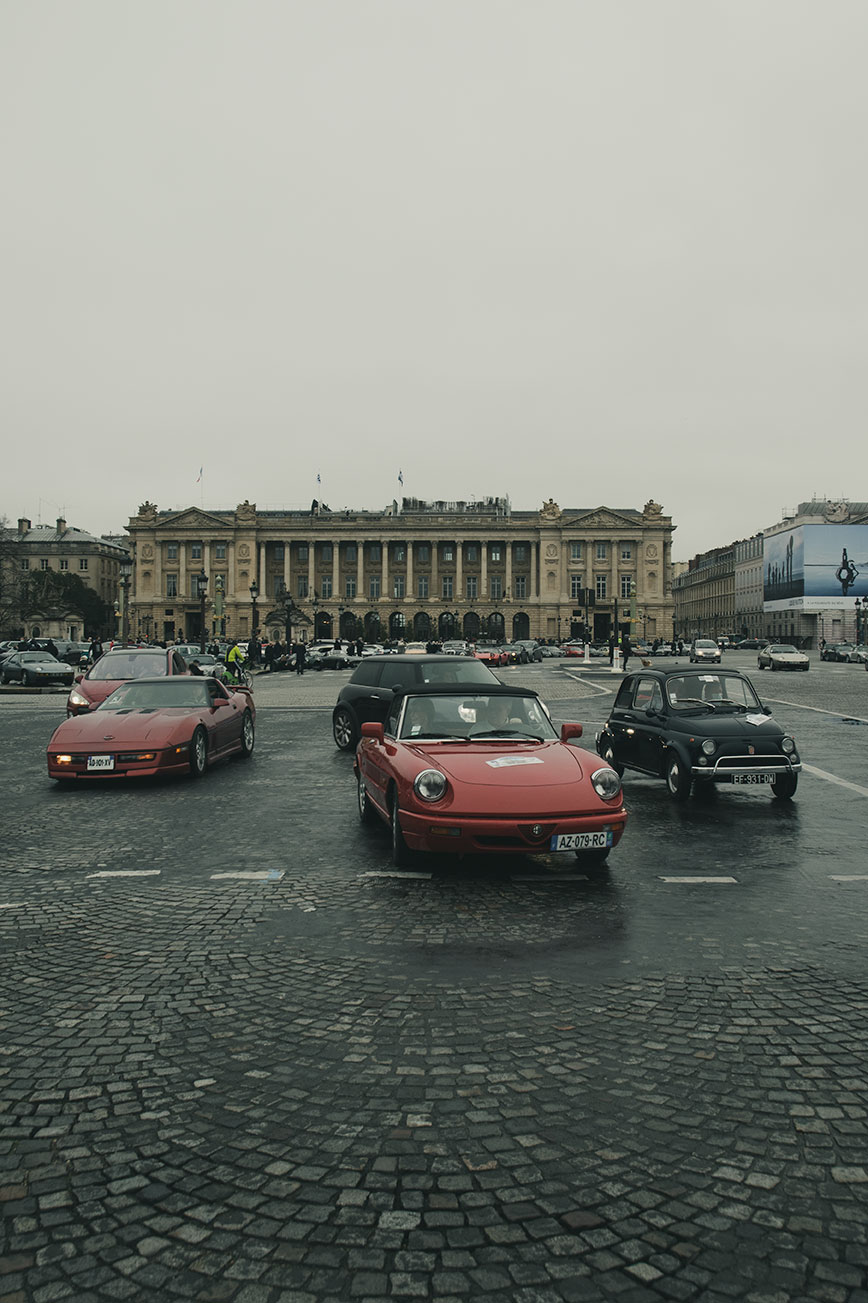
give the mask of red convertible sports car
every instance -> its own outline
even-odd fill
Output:
[[[383,820],[391,827],[393,863],[406,867],[416,850],[452,853],[535,854],[570,851],[587,865],[602,862],[621,837],[626,821],[619,776],[606,762],[571,743],[583,734],[581,723],[564,723],[559,735],[535,692],[508,687],[469,685],[423,686],[396,692],[385,722],[363,723],[355,762],[359,816],[364,824]]]
[[[48,775],[55,780],[87,779],[97,777],[135,777],[182,772],[201,778],[209,763],[237,752],[247,757],[253,752],[255,709],[250,689],[233,689],[213,678],[182,675],[155,679],[141,679],[122,684],[93,711],[67,719],[57,727],[47,746]]]

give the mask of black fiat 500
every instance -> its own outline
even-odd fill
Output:
[[[650,669],[628,675],[621,684],[608,720],[597,737],[597,753],[621,774],[625,768],[664,778],[672,798],[686,801],[694,784],[715,782],[752,787],[765,785],[776,799],[790,799],[796,791],[801,764],[794,739],[783,731],[761,702],[749,680],[733,669],[674,667],[670,669]]]

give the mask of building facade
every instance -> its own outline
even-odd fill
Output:
[[[46,572],[75,575],[113,611],[121,596],[119,582],[120,566],[127,556],[126,542],[112,538],[98,537],[71,526],[60,516],[54,526],[32,524],[30,518],[18,518],[16,529],[3,530],[3,621],[14,632],[36,637],[57,637],[77,641],[93,631],[84,629],[84,619],[80,611],[53,606],[22,614],[16,607],[16,592],[22,579]],[[112,632],[106,628],[98,632]]]
[[[229,511],[161,511],[146,501],[127,526],[134,563],[130,616],[133,635],[158,641],[200,637],[204,587],[205,635],[248,638],[255,627],[270,636],[313,638],[362,636],[367,642],[450,637],[553,640],[582,635],[586,625],[595,639],[606,640],[616,625],[650,637],[672,635],[672,521],[653,500],[642,509],[560,508],[551,498],[538,512],[513,511],[507,498],[487,498],[478,502],[422,502],[411,498],[380,511],[331,512],[315,503],[310,511],[260,512],[248,501]]]
[[[724,635],[730,636],[734,633],[735,591],[734,544],[700,553],[689,561],[686,569],[679,574],[673,583],[675,629],[677,636],[687,641],[695,637],[716,639]]]

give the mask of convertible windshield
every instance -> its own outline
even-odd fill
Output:
[[[109,653],[98,660],[88,675],[88,679],[106,681],[131,679],[165,675],[167,671],[167,660],[165,652],[158,650],[153,652],[147,651],[134,652],[115,656]]]
[[[169,677],[162,681],[135,681],[126,683],[114,690],[97,709],[110,711],[115,710],[175,708],[201,709],[210,705],[215,695],[215,685],[213,680],[183,676]]]
[[[698,706],[707,706],[714,709],[722,709],[728,707],[732,709],[760,710],[760,702],[749,681],[741,676],[710,672],[699,674],[669,677],[666,681],[666,692],[670,707],[676,710],[694,709]]]
[[[399,723],[399,737],[404,740],[441,739],[476,739],[497,740],[506,739],[542,741],[557,737],[557,733],[540,703],[533,697],[507,693],[489,694],[438,694],[428,695],[406,695]]]

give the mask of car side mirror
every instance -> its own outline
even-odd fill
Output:
[[[221,696],[213,696],[211,699],[211,703],[212,707],[224,707],[231,704],[228,698]]]
[[[79,672],[74,675],[74,681],[77,683],[81,682],[84,677],[84,673]]]
[[[383,724],[379,721],[375,722],[364,722],[361,726],[361,735],[364,739],[366,737],[380,742],[384,742],[384,731]]]
[[[771,716],[772,715],[772,711],[771,707],[763,703],[761,704],[761,708],[764,714]]]
[[[560,739],[563,744],[574,738],[581,738],[583,734],[583,727],[581,723],[575,722],[562,723],[561,730]]]

